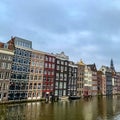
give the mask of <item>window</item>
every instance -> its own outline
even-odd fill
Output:
[[[67,67],[65,67],[65,71],[67,71]]]
[[[4,79],[4,72],[0,72],[0,79]]]
[[[55,83],[55,88],[58,89],[58,82]]]
[[[67,95],[66,94],[66,90],[63,90],[63,96]]]
[[[65,64],[63,63],[65,62],[61,61],[61,65]]]
[[[40,59],[42,60],[44,57],[40,55],[39,58]]]
[[[47,71],[45,69],[44,74],[47,75]]]
[[[8,56],[8,60],[11,61],[12,59],[12,57],[10,56]]]
[[[2,68],[5,69],[6,67],[6,63],[4,61],[2,64]]]
[[[39,75],[38,80],[42,80],[42,76],[40,76]]]
[[[62,90],[59,90],[59,96],[62,96]]]
[[[16,77],[17,75],[17,79],[21,79],[21,74],[17,74]]]
[[[66,89],[66,82],[64,82],[64,84],[63,88]]]
[[[31,63],[32,66],[35,66],[35,62],[33,60]]]
[[[45,66],[44,65],[42,61],[40,64],[39,62],[40,66],[41,67]]]
[[[3,90],[6,90],[6,85],[7,84],[3,83]]]
[[[58,64],[57,66],[57,70],[59,70],[60,66]]]
[[[49,62],[49,68],[51,68],[51,64]]]
[[[30,80],[33,80],[33,75],[31,75],[30,78]]]
[[[41,83],[38,83],[38,89],[41,89]]]
[[[31,93],[28,93],[28,97],[31,97]]]
[[[39,57],[40,56],[36,54],[36,58],[38,59]]]
[[[64,74],[64,81],[67,81],[67,74]]]
[[[9,79],[10,75],[9,71],[8,73],[7,71],[5,74],[5,79]]]
[[[36,67],[35,72],[35,73],[39,73],[39,71]]]
[[[52,62],[55,62],[55,58],[52,58]]]
[[[59,87],[61,89],[64,87],[62,86],[63,84],[63,82],[60,82]]]
[[[37,80],[37,76],[35,74],[34,79],[35,80]]]
[[[48,71],[48,75],[50,75],[50,71]]]
[[[65,66],[66,65],[69,63],[65,62]]]
[[[63,65],[62,67],[61,65],[61,71],[65,70],[64,69]]]
[[[60,64],[60,62],[61,61],[57,60],[57,64]]]
[[[31,57],[34,58],[35,58],[35,54],[32,54]]]
[[[45,68],[49,67],[48,66],[48,63],[45,63]]]
[[[41,69],[39,69],[39,73],[42,74],[43,72],[43,70]]]
[[[34,89],[38,88],[37,87],[37,84],[35,82],[34,84]]]
[[[45,56],[45,61],[48,61],[48,56]]]
[[[5,93],[4,92],[3,97],[6,97],[7,93]]]
[[[55,90],[55,94],[57,97],[58,93],[58,90]]]
[[[40,96],[40,93],[36,93],[36,97]]]
[[[31,68],[31,72],[33,73],[34,72],[34,68]]]
[[[59,73],[56,73],[56,80],[60,79],[59,78]]]
[[[53,70],[55,66],[53,63],[52,66]]]
[[[7,56],[5,55],[3,55],[3,59],[6,60],[7,60]]]
[[[53,72],[52,70],[51,75],[54,75],[54,71]]]
[[[29,84],[29,89],[32,89],[32,83]]]
[[[6,67],[7,69],[11,69],[11,64],[9,62]]]
[[[63,79],[63,74],[61,73],[60,75],[60,79]]]
[[[49,61],[50,63],[52,59],[50,58],[52,57],[49,57]]]
[[[20,76],[23,78],[21,79],[26,79],[27,76],[25,75]]]

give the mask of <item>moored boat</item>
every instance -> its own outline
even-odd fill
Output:
[[[69,96],[69,99],[73,100],[80,99],[80,96]]]
[[[67,96],[63,96],[58,99],[62,100],[68,100],[69,97]]]

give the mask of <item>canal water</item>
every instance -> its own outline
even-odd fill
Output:
[[[105,97],[94,97],[91,99],[85,99],[66,101],[61,101],[52,103],[36,102],[28,103],[14,104],[0,105],[0,120],[120,120],[120,96],[111,96],[107,97],[103,96]]]

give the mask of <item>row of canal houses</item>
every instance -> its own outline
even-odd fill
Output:
[[[76,64],[72,61],[70,61],[68,56],[66,56],[63,51],[59,54],[48,53],[32,49],[32,41],[27,40],[17,37],[13,37],[6,43],[4,43],[0,42],[0,101],[20,100],[24,99],[25,100],[38,100],[42,98],[51,97],[49,96],[54,96],[59,98],[65,96],[74,96],[83,97],[88,95],[92,96],[99,95],[106,95],[119,94],[120,92],[120,73],[115,71],[112,59],[110,67],[106,66],[102,66],[98,71],[95,64],[86,64],[81,60],[77,63]]]

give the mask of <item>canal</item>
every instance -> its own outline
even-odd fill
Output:
[[[52,103],[36,102],[28,103],[12,104],[0,105],[0,120],[120,120],[120,96],[105,97],[105,96],[103,97],[94,97],[91,99],[83,99],[71,101],[61,101]]]

